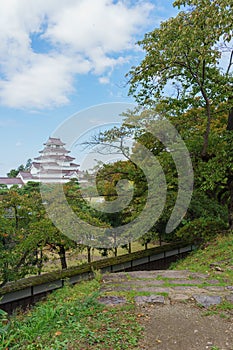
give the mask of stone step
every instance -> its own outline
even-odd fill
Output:
[[[178,271],[176,270],[158,270],[154,271],[145,271],[123,272],[103,275],[102,282],[101,291],[103,295],[101,302],[115,305],[127,302],[127,300],[116,295],[112,296],[113,293],[133,291],[135,295],[135,303],[141,305],[145,303],[159,304],[170,303],[187,300],[195,301],[196,303],[206,307],[213,305],[219,304],[221,301],[226,300],[233,303],[233,286],[220,286],[218,280],[211,279],[209,275],[207,274],[194,273],[187,270]],[[141,295],[144,293],[148,293],[151,295]],[[106,294],[111,294],[111,295],[103,296]]]

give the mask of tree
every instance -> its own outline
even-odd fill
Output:
[[[14,178],[18,176],[16,175],[18,175],[20,171],[29,171],[31,167],[32,163],[32,160],[30,159],[28,159],[26,163],[26,165],[21,164],[17,169],[11,169],[9,173],[7,173],[7,176],[10,178]]]
[[[176,114],[170,110],[170,106],[163,100],[150,110],[146,110],[142,108],[138,108],[125,114],[125,120],[122,128],[115,133],[115,129],[110,130],[105,136],[108,144],[108,134],[114,141],[118,134],[122,136],[125,131],[127,136],[131,133],[137,142],[145,146],[158,160],[161,165],[166,177],[167,187],[167,195],[166,204],[163,213],[149,232],[142,237],[142,241],[147,243],[152,239],[154,240],[156,236],[165,241],[175,238],[175,232],[169,235],[165,234],[166,225],[170,217],[176,201],[178,186],[178,176],[175,164],[168,149],[148,131],[150,124],[159,119],[167,118],[174,124],[184,140],[189,150],[194,169],[195,179],[193,198],[186,215],[180,226],[185,225],[194,220],[200,220],[207,223],[214,220],[227,224],[227,207],[228,205],[229,227],[231,227],[231,223],[230,219],[232,215],[229,184],[225,179],[230,179],[230,174],[233,169],[232,152],[233,148],[232,145],[233,139],[229,132],[225,130],[228,115],[225,107],[220,105],[215,114],[219,117],[212,120],[211,127],[211,133],[209,137],[209,157],[208,161],[202,159],[201,155],[202,141],[202,134],[205,127],[205,122],[204,113],[202,108],[191,108],[182,114]],[[145,204],[147,191],[146,184],[146,180],[133,164],[129,161],[127,161],[104,166],[103,170],[99,172],[97,178],[99,191],[109,199],[115,199],[117,194],[115,187],[119,179],[126,177],[137,184],[139,191],[134,186],[134,199],[124,211],[116,214],[117,218],[121,218],[120,224],[128,222],[134,218],[133,214],[137,215]],[[132,150],[134,154],[138,152],[136,143]],[[99,141],[104,146],[104,134]],[[111,221],[114,222],[114,216]]]
[[[201,153],[203,158],[207,157],[208,146],[211,122],[216,116],[216,108],[223,102],[228,102],[223,106],[229,110],[232,106],[232,76],[233,50],[231,43],[233,24],[231,20],[233,13],[232,1],[199,0],[175,1],[174,6],[187,5],[191,6],[186,12],[182,11],[175,17],[161,23],[160,27],[145,35],[145,37],[139,44],[147,54],[138,67],[133,67],[128,74],[130,86],[130,92],[140,104],[152,105],[164,98],[175,114],[178,108],[181,113],[192,107],[202,107],[205,111],[206,119],[203,144]],[[222,57],[227,61],[226,67],[220,64]],[[176,88],[176,96],[172,90],[172,86]]]
[[[66,269],[67,265],[66,252],[70,249],[81,251],[85,248],[84,244],[77,244],[75,238],[78,238],[75,231],[73,239],[59,231],[50,219],[46,210],[46,205],[52,204],[53,214],[58,216],[69,227],[69,217],[64,209],[64,202],[60,195],[56,185],[45,185],[48,194],[47,203],[42,199],[38,183],[29,183],[22,188],[9,189],[6,194],[2,195],[0,203],[0,281],[4,284],[9,281],[24,277],[28,274],[41,273],[44,261],[46,257],[44,253],[45,247],[50,247],[51,251],[58,254],[60,259],[62,269]],[[71,181],[65,184],[63,190],[67,201],[74,212],[84,221],[86,221],[98,227],[103,226],[110,227],[101,218],[100,214],[89,206],[82,197],[79,188],[79,184],[75,181]]]
[[[70,239],[66,236],[61,233],[51,221],[51,220],[47,218],[43,218],[42,220],[35,222],[30,225],[30,233],[27,238],[23,244],[20,248],[22,251],[22,248],[29,253],[32,250],[42,252],[45,246],[49,246],[53,251],[58,253],[60,260],[62,269],[67,269],[66,251],[71,248],[75,248],[76,246],[75,242]],[[41,267],[42,261],[42,257],[40,253],[40,257],[37,259],[39,263],[39,267]]]
[[[23,165],[20,166],[16,169],[12,169],[8,172],[10,173],[7,173],[7,177],[12,178],[18,177],[17,176],[19,172],[21,168],[22,169],[23,169]]]
[[[233,13],[233,0],[176,0],[173,5],[179,7],[184,6],[177,16],[162,23],[160,27],[147,34],[139,44],[145,51],[145,57],[137,67],[133,67],[128,74],[130,88],[129,93],[134,95],[138,103],[145,106],[154,107],[157,103],[174,123],[184,130],[178,119],[183,119],[191,128],[185,130],[186,142],[190,147],[193,154],[195,177],[195,186],[214,197],[218,194],[217,201],[223,195],[228,205],[229,228],[233,228],[233,176],[232,153],[233,124],[232,87],[233,79],[232,75],[233,57],[232,37],[233,27],[232,19]],[[216,125],[225,117],[225,126],[217,130]],[[199,142],[201,130],[203,134],[203,142],[201,148]],[[187,115],[195,116],[191,123],[186,119]],[[196,137],[195,141],[190,140],[193,135]],[[194,144],[200,155],[193,148]]]
[[[42,211],[40,197],[35,192],[31,197],[27,194],[20,193],[20,189],[12,189],[11,187],[3,197],[0,203],[1,208],[0,213],[0,222],[1,226],[0,233],[0,253],[1,257],[0,272],[0,278],[3,284],[8,281],[23,277],[29,273],[36,273],[36,265],[35,250],[29,249],[25,249],[24,245],[28,238],[29,234],[29,227],[32,222],[37,221],[40,217],[40,211]]]
[[[6,194],[8,191],[7,185],[3,184],[0,184],[0,195]]]

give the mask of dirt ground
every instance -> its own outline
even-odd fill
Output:
[[[125,303],[123,299],[117,296],[119,292],[133,292],[135,296],[136,308],[137,316],[139,321],[144,328],[143,336],[139,345],[140,350],[233,350],[233,308],[214,313],[212,309],[207,307],[217,305],[224,301],[226,302],[233,303],[233,286],[228,285],[222,286],[217,279],[213,279],[207,274],[194,273],[189,271],[161,270],[155,271],[139,271],[123,273],[108,274],[103,276],[102,291],[104,296],[109,293],[116,295],[111,297],[107,296],[105,302],[114,304]]]
[[[138,310],[139,319],[144,328],[144,336],[140,344],[140,349],[151,350],[204,350],[208,349],[213,350],[233,350],[233,316],[231,315],[227,318],[223,318],[219,315],[205,315],[206,311],[188,303],[174,303],[176,304],[141,306]]]

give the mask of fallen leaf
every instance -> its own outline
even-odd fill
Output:
[[[58,336],[62,334],[62,332],[61,331],[57,331],[55,334],[55,336]]]

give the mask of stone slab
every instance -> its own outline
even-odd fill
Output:
[[[184,292],[188,294],[201,294],[206,293],[206,290],[204,288],[200,288],[196,286],[174,286],[176,287],[172,287],[171,290],[177,293],[177,292],[179,293],[180,292],[184,293]]]
[[[233,294],[229,295],[228,295],[225,297],[227,301],[233,304]]]
[[[174,280],[169,280],[169,283],[174,284],[178,284],[193,285],[199,285],[203,283],[203,280],[193,279],[178,279]]]
[[[158,295],[153,295],[149,296],[136,296],[135,298],[135,302],[140,305],[143,304],[147,303],[158,304],[165,304],[165,300],[164,296]]]
[[[219,281],[217,280],[212,279],[208,279],[206,282],[209,284],[215,285],[219,284]]]
[[[220,304],[222,300],[222,298],[221,296],[203,295],[193,295],[193,297],[196,301],[199,304],[206,308],[208,308],[210,306]]]
[[[125,304],[127,302],[126,298],[118,296],[104,296],[106,297],[101,297],[98,299],[99,303],[106,305],[114,305]]]
[[[207,290],[213,292],[220,292],[225,291],[225,287],[221,286],[208,286],[204,288]]]
[[[186,294],[178,293],[174,294],[170,293],[172,294],[169,294],[169,297],[171,301],[182,301],[190,299],[190,295]]]
[[[121,286],[125,286],[125,285],[134,287],[134,286],[138,287],[142,286],[142,287],[146,285],[149,286],[160,286],[164,284],[164,281],[160,280],[154,280],[150,279],[152,280],[135,280],[123,281],[119,283]]]
[[[163,287],[145,287],[147,286],[140,288],[137,289],[138,292],[143,292],[158,293],[169,293],[170,289],[171,288]]]

